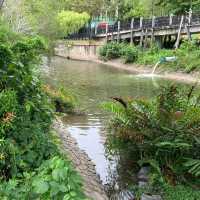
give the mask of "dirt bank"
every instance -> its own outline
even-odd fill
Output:
[[[99,59],[95,59],[90,61],[102,64],[103,64],[114,67],[118,69],[124,70],[134,74],[149,75],[151,74],[153,67],[154,66],[143,66],[135,64],[124,64],[122,60],[118,59],[105,62]],[[161,68],[156,71],[155,75],[165,79],[178,81],[179,82],[190,83],[188,84],[196,83],[196,82],[200,83],[200,72],[190,73],[192,74],[187,74],[183,72],[174,72],[167,69],[166,69]]]

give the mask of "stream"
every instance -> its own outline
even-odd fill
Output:
[[[136,181],[135,175],[132,169],[132,164],[131,160],[121,159],[116,156],[108,156],[104,145],[106,138],[107,131],[106,127],[108,123],[108,114],[101,109],[101,103],[110,99],[110,97],[131,97],[136,98],[140,97],[148,99],[155,96],[159,87],[169,83],[168,81],[154,77],[153,79],[150,77],[143,77],[132,74],[131,75],[124,71],[113,68],[106,65],[98,64],[92,62],[80,61],[73,61],[58,57],[53,57],[50,62],[50,66],[45,68],[45,78],[47,82],[56,86],[62,86],[76,95],[79,100],[79,108],[87,113],[86,115],[72,116],[64,118],[63,121],[67,129],[76,140],[81,150],[85,151],[96,166],[96,170],[102,182],[108,189],[108,196],[115,194],[116,184],[119,190],[126,190],[129,184]]]

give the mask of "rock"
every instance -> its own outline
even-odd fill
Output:
[[[148,182],[146,181],[139,181],[138,184],[139,187],[144,187],[148,185]]]
[[[142,194],[141,199],[142,200],[162,200],[162,197],[159,195],[152,195],[146,194]]]
[[[122,190],[124,191],[119,191],[121,192],[117,193],[110,197],[110,200],[134,200],[135,198],[134,194],[131,192],[127,190]]]
[[[137,177],[139,181],[144,182],[148,182],[149,178],[148,177],[150,171],[150,167],[142,167],[138,173]]]

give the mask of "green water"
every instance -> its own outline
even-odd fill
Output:
[[[90,62],[72,61],[57,57],[51,59],[50,67],[46,67],[45,72],[48,82],[54,85],[61,85],[76,94],[79,100],[79,106],[86,111],[87,115],[83,116],[71,116],[64,120],[64,122],[68,130],[77,141],[80,148],[86,152],[96,165],[96,170],[104,184],[112,187],[117,183],[122,191],[129,183],[135,181],[135,175],[131,171],[132,169],[131,162],[119,162],[119,158],[115,157],[107,158],[105,151],[104,143],[106,138],[107,131],[106,130],[106,125],[108,121],[108,116],[101,110],[100,105],[101,103],[115,96],[120,97],[129,97],[136,98],[140,97],[145,98],[150,98],[156,96],[158,88],[162,85],[169,84],[169,81],[163,80],[158,78],[144,77],[136,75],[131,75],[124,71],[115,69],[105,65]]]

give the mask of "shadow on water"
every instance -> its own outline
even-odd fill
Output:
[[[159,79],[159,77],[155,77],[153,79],[131,75],[126,72],[114,69],[104,65],[90,62],[72,61],[57,57],[53,58],[49,67],[48,68],[48,73],[45,73],[45,78],[48,83],[55,85],[61,85],[72,90],[78,96],[80,103],[80,108],[86,110],[88,114],[84,116],[71,116],[63,119],[64,122],[68,130],[77,141],[80,148],[85,151],[95,164],[97,173],[98,173],[102,182],[106,187],[109,196],[127,189],[128,185],[136,181],[135,174],[135,166],[134,160],[128,159],[124,156],[107,156],[105,147],[106,135],[107,135],[106,126],[108,122],[108,115],[102,111],[99,105],[104,101],[108,101],[110,97],[117,96],[136,98],[140,97],[145,98],[149,98],[155,96],[157,88],[162,84],[167,84],[168,81]]]

